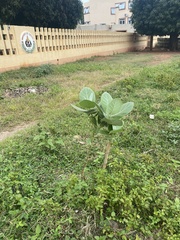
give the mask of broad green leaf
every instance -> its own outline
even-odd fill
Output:
[[[80,108],[75,105],[71,104],[72,107],[77,110],[82,112],[87,113],[88,111],[88,110]]]
[[[109,93],[105,92],[101,95],[101,99],[100,104],[105,112],[106,112],[107,107],[109,104],[113,99]]]
[[[84,87],[80,92],[79,97],[80,101],[87,100],[89,100],[95,102],[96,101],[96,97],[94,91],[91,89],[87,87]]]
[[[88,109],[93,108],[96,106],[96,103],[92,101],[88,100],[84,100],[80,102],[79,101],[79,105],[84,108]]]
[[[123,126],[112,126],[113,130],[112,132],[116,132],[121,130]]]
[[[102,120],[102,121],[112,125],[121,126],[123,125],[123,121],[118,119],[109,119],[105,118],[103,119]]]
[[[84,113],[89,114],[96,114],[97,112],[96,108],[84,109],[72,104],[71,105],[72,107],[77,110]]]
[[[113,133],[118,131],[122,128],[124,123],[123,122],[120,118],[126,115],[131,111],[132,111],[134,104],[133,102],[128,102],[124,104],[123,105],[120,99],[120,98],[113,99],[111,95],[109,93],[105,92],[101,95],[101,99],[99,103],[94,102],[96,101],[95,93],[90,88],[84,87],[81,91],[79,95],[80,96],[80,100],[79,105],[75,106],[76,105],[70,105],[77,110],[85,113],[89,115],[90,119],[94,125],[104,133],[109,133],[113,132]]]
[[[122,105],[121,106],[118,113],[114,114],[115,115],[111,115],[111,117],[122,117],[126,115],[130,112],[131,112],[134,106],[134,103],[132,102],[128,102]]]
[[[36,234],[38,237],[41,232],[41,226],[38,224],[36,227]]]
[[[120,99],[118,98],[114,99],[109,103],[109,105],[107,106],[106,113],[108,119],[110,115],[111,116],[118,114],[116,113],[119,113],[122,103]]]

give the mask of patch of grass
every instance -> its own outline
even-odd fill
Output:
[[[179,108],[180,104],[179,93],[179,70],[177,66],[180,59],[176,55],[172,62],[166,63],[159,66],[145,66],[157,56],[152,54],[130,54],[114,55],[106,58],[99,57],[61,66],[53,66],[53,73],[36,79],[32,78],[27,79],[28,84],[39,81],[48,87],[48,91],[42,95],[26,95],[21,98],[0,99],[0,115],[1,131],[22,122],[37,120],[38,123],[26,132],[20,132],[15,136],[0,143],[0,230],[0,239],[6,240],[11,239],[104,239],[123,239],[127,240],[142,239],[165,239],[172,240],[179,239],[180,208],[179,135],[180,115]],[[104,144],[106,140],[104,135],[93,135],[93,129],[86,115],[82,115],[71,108],[69,104],[78,101],[79,90],[86,85],[97,91],[97,97],[106,90],[114,97],[120,97],[123,102],[134,101],[135,107],[131,114],[127,116],[124,127],[121,132],[113,136],[113,143],[109,158],[107,169],[101,169],[104,157]],[[0,79],[1,86],[5,88],[13,85],[13,80],[8,78],[7,72],[6,80]],[[16,84],[26,83],[20,76]],[[149,114],[154,114],[154,119],[150,119]],[[121,68],[122,75],[118,76],[120,71],[116,69]]]
[[[48,65],[44,65],[37,67],[22,68],[18,70],[6,72],[1,74],[1,77],[5,79],[28,79],[30,77],[35,78],[39,78],[53,73],[53,65],[52,65],[46,64]]]

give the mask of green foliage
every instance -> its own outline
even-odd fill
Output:
[[[39,78],[35,85],[34,83],[35,82],[33,79],[33,85],[32,82],[32,78],[37,78],[46,77],[54,72],[54,66],[49,64],[45,64],[37,67],[21,68],[20,70],[15,70],[7,72],[1,73],[0,76],[0,81],[1,87],[7,88],[11,87],[7,84],[9,84],[9,81],[7,80],[11,80],[11,79],[20,81],[25,79],[26,81],[24,82],[28,83],[30,79],[31,83],[29,85],[29,86],[36,85],[37,86],[42,84]],[[20,87],[24,86],[28,86],[26,85],[24,85],[20,86],[21,82],[15,85]],[[6,83],[6,85],[4,86],[2,85]],[[17,81],[14,82],[17,83]],[[11,85],[12,87],[12,82]]]
[[[132,4],[132,10],[131,8],[132,14],[132,20],[134,27],[138,33],[142,34],[151,35],[156,35],[156,33],[153,25],[153,21],[154,21],[151,15],[153,14],[154,7],[156,2],[158,1],[154,0],[148,0],[144,1],[138,0],[134,0]],[[141,11],[141,15],[139,14]]]
[[[157,66],[146,66],[150,60],[154,60],[160,54],[129,53],[106,58],[98,58],[81,62],[81,68],[79,62],[72,64],[63,65],[63,71],[60,66],[53,66],[53,74],[40,78],[29,77],[35,69],[24,69],[2,74],[0,89],[4,89],[17,86],[28,86],[41,84],[48,86],[49,90],[46,94],[25,96],[15,99],[0,99],[0,110],[1,132],[4,132],[19,121],[21,123],[28,120],[31,116],[39,123],[27,131],[19,132],[13,137],[0,142],[0,240],[15,239],[48,239],[52,240],[69,239],[123,240],[156,239],[179,240],[180,193],[179,130],[179,55],[175,54],[174,62]],[[76,101],[76,94],[82,87],[88,85],[97,90],[101,100],[101,96],[106,90],[108,94],[102,104],[107,111],[106,104],[112,95],[115,99],[120,97],[124,103],[130,99],[136,103],[132,114],[128,115],[126,122],[126,130],[113,135],[111,151],[109,155],[109,161],[105,170],[101,166],[104,156],[104,146],[107,136],[102,134],[93,135],[92,130],[89,126],[89,120],[86,115],[73,110],[69,105],[72,101]],[[82,101],[87,98],[94,100],[94,93],[80,95]],[[155,115],[153,120],[149,118],[150,113]],[[92,76],[97,76],[94,80]]]
[[[8,154],[0,155],[0,161],[3,168],[1,172],[1,210],[5,219],[9,222],[1,221],[1,237],[3,240],[3,235],[7,238],[15,237],[19,239],[30,237],[33,239],[46,238],[51,239],[68,238],[82,239],[80,238],[92,239],[94,235],[98,239],[134,239],[136,235],[140,238],[148,237],[164,239],[168,239],[168,237],[179,237],[179,199],[176,195],[176,186],[172,179],[174,168],[173,163],[168,164],[168,169],[164,167],[164,172],[161,171],[162,166],[166,164],[166,159],[160,158],[159,162],[155,161],[151,155],[146,153],[133,156],[128,156],[119,152],[112,158],[107,170],[87,169],[85,179],[81,179],[79,174],[62,174],[55,159],[51,169],[51,165],[41,161],[33,160],[33,152],[28,160],[28,154],[24,156],[27,147],[25,145],[21,147],[21,152],[16,148],[16,155],[12,147],[9,155],[14,162],[8,160]]]
[[[0,9],[0,13],[1,17],[0,22],[2,24],[7,24],[20,25],[40,27],[63,28],[71,29],[75,28],[79,21],[82,20],[83,12],[82,2],[79,0],[57,0],[59,1],[51,0],[45,0],[37,1],[33,0],[29,2],[25,1],[13,0],[4,2]]]
[[[48,151],[52,152],[51,151],[55,152],[53,151],[57,151],[60,150],[56,147],[59,145],[64,145],[63,140],[59,138],[57,139],[52,136],[51,132],[45,131],[47,130],[40,127],[38,130],[38,134],[33,138],[34,142],[37,146],[41,148],[40,151],[42,151],[46,152],[46,155]]]
[[[165,131],[164,129],[162,132],[165,137],[173,144],[178,145],[180,144],[180,121],[171,121],[173,122],[169,123]]]
[[[99,71],[103,71],[105,68],[108,69],[108,64],[106,62],[102,62],[98,63],[93,61],[94,58],[90,58],[92,59],[87,59],[79,60],[79,61],[66,64],[60,65],[58,66],[58,70],[56,67],[56,71],[61,74],[67,74],[76,73],[82,71],[88,72]]]
[[[134,0],[132,6],[132,20],[134,27],[138,33],[142,34],[151,35],[159,35],[161,36],[170,35],[170,45],[171,43],[170,49],[173,50],[177,50],[178,46],[178,36],[180,32],[180,2],[177,0],[147,0],[143,1],[139,0]]]
[[[101,169],[94,177],[95,179],[94,186],[95,184],[95,190],[87,200],[86,202],[88,206],[100,214],[100,221],[103,228],[103,234],[110,238],[113,237],[120,238],[127,237],[127,239],[133,239],[137,234],[140,238],[143,236],[157,238],[159,237],[163,239],[170,235],[178,236],[178,227],[179,217],[177,213],[179,212],[179,197],[169,200],[168,193],[170,190],[171,183],[169,182],[165,184],[161,175],[151,178],[148,171],[144,171],[146,168],[146,163],[140,162],[140,163],[132,161],[131,162],[127,161],[123,162],[115,158],[109,165],[109,173]]]
[[[132,111],[134,104],[133,102],[128,102],[124,104],[123,105],[121,101],[119,98],[113,99],[109,93],[105,92],[101,95],[100,103],[96,103],[96,98],[95,94],[93,90],[87,87],[84,87],[80,92],[79,96],[80,102],[79,101],[79,106],[72,105],[72,107],[81,112],[87,113],[91,121],[97,129],[102,128],[101,132],[108,133],[119,131],[122,127],[124,122],[120,119],[125,116]]]
[[[56,0],[54,1],[53,10],[54,16],[53,20],[51,24],[51,27],[61,28],[72,29],[76,28],[76,27],[80,20],[81,22],[83,19],[83,6],[81,1],[79,0],[60,0],[56,1]]]
[[[52,66],[50,65],[43,65],[41,66],[36,68],[35,67],[31,73],[31,77],[34,78],[38,78],[46,76],[50,74],[52,74],[53,70]]]
[[[16,15],[20,8],[21,4],[22,1],[20,0],[6,0],[8,1],[2,0],[1,3],[0,16],[1,14],[0,20],[0,24],[4,24],[5,23],[9,24]]]

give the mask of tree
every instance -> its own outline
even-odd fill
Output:
[[[132,20],[134,27],[139,34],[143,34],[151,36],[156,35],[162,36],[169,35],[170,35],[170,49],[173,50],[177,50],[178,44],[178,36],[180,33],[180,1],[178,0],[134,0],[132,6]],[[152,36],[151,38],[151,48],[152,46]]]
[[[151,15],[152,15],[154,9],[155,3],[158,0],[134,0],[132,6],[132,22],[134,27],[139,34],[144,34],[150,36],[151,36],[150,46],[150,50],[152,50],[153,40],[153,35],[157,35],[156,34],[153,24],[153,19]]]
[[[3,23],[9,24],[13,20],[16,15],[16,14],[20,8],[21,4],[22,1],[20,0],[0,0],[0,24],[5,24]]]
[[[22,0],[7,0],[7,2],[4,0],[0,0],[0,2],[2,1],[1,10],[0,8],[1,23],[5,24],[24,25],[40,27],[63,28],[71,28],[69,29],[75,28],[78,23],[82,19],[83,13],[83,8],[81,0],[28,0],[30,1]]]
[[[55,16],[53,21],[52,24],[54,27],[58,27],[62,28],[71,29],[76,27],[79,21],[83,19],[83,6],[81,1],[79,0],[56,0],[54,5],[54,9],[53,11]]]
[[[157,30],[158,32],[162,31],[163,32],[159,35],[170,35],[170,43],[169,47],[171,51],[179,49],[178,48],[178,36],[180,33],[180,1],[178,0],[160,0],[157,9],[155,13],[158,17],[158,23]],[[162,14],[158,15],[158,12]]]
[[[16,12],[15,16],[11,21],[9,24],[20,25],[30,26],[41,27],[50,27],[50,24],[53,18],[54,18],[53,9],[53,1],[51,0],[44,0],[38,1],[34,0],[24,1],[26,0],[21,0],[21,4],[20,8]]]

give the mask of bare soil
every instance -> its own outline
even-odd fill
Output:
[[[9,137],[11,137],[15,135],[17,133],[21,131],[23,131],[33,126],[34,124],[35,126],[35,122],[31,122],[33,123],[23,124],[19,125],[10,130],[5,131],[1,132],[0,133],[0,141],[2,141]]]
[[[180,52],[175,52],[177,53],[172,52],[152,52],[153,54],[155,53],[154,58],[154,60],[150,62],[149,61],[149,65],[157,65],[161,63],[166,62],[166,61],[171,59],[175,54],[180,54]],[[150,52],[149,54],[151,54]]]

